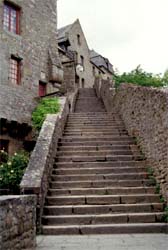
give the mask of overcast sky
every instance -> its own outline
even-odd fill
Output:
[[[168,0],[58,0],[58,28],[74,22],[78,18],[79,18],[85,34],[89,47],[94,49],[101,54],[109,59],[114,66],[119,69],[120,72],[133,70],[140,63],[145,70],[155,73],[163,73],[168,67]]]

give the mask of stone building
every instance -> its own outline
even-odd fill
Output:
[[[71,52],[72,51],[67,51],[63,49],[59,46],[58,49],[60,59],[62,64],[63,70],[63,74],[64,78],[62,84],[60,86],[60,92],[64,93],[63,94],[67,92],[74,92],[74,91],[77,87],[75,83],[76,70],[75,65],[76,65],[75,60],[75,53]]]
[[[83,31],[80,23],[78,19],[75,22],[62,28],[58,30],[58,43],[61,48],[66,51],[68,51],[74,53],[74,59],[76,71],[75,81],[77,86],[80,87],[89,87],[93,86],[92,72],[92,68],[90,62],[90,57],[88,44]]]
[[[101,74],[103,79],[106,80],[112,80],[113,75],[114,73],[113,66],[108,59],[99,54],[93,50],[90,50],[90,58],[91,62],[93,65],[93,71],[95,75],[99,76]],[[102,75],[101,73],[102,71]]]
[[[17,138],[17,143],[14,139],[13,143],[15,148],[20,147],[18,141],[19,139],[21,145],[30,130],[31,118],[31,113],[37,103],[36,101],[36,97],[57,91],[57,84],[61,82],[63,77],[61,66],[59,59],[57,42],[57,0],[22,0],[24,1],[16,0],[4,1],[0,0],[0,53],[1,57],[0,64],[0,107],[1,129],[0,141],[1,147],[9,148],[10,153],[12,153],[13,149],[11,145],[12,138]],[[11,129],[12,128],[13,132],[8,133]],[[28,131],[24,133],[23,131]]]
[[[106,79],[110,78],[113,73],[112,66],[109,61],[109,60],[99,55],[104,61],[101,65],[101,63],[97,63],[97,60],[92,59],[92,55],[90,50],[79,20],[78,19],[73,23],[71,24],[61,28],[58,31],[58,43],[61,48],[66,52],[68,52],[74,54],[74,59],[75,69],[75,79],[76,87],[92,87],[95,81],[95,77],[99,77],[101,79]],[[105,64],[109,64],[109,67]]]

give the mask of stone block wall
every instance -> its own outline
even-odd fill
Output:
[[[36,196],[1,196],[0,199],[0,250],[8,250],[29,249],[35,249],[36,243]]]
[[[9,2],[20,7],[20,34],[18,35],[3,29],[3,15],[4,1],[0,1],[0,53],[1,57],[0,62],[0,96],[1,104],[0,111],[1,109],[0,117],[10,118],[18,121],[21,119],[26,120],[30,118],[30,114],[34,102],[33,97],[38,97],[39,85],[39,81],[42,81],[51,85],[50,92],[54,91],[53,86],[49,81],[49,76],[50,72],[49,67],[49,62],[52,60],[56,64],[60,65],[57,44],[57,0],[23,0],[25,1],[17,0],[10,0]],[[19,86],[11,83],[9,78],[10,62],[11,55],[21,59],[21,82]],[[51,56],[55,58],[50,58]]]
[[[64,75],[64,85],[65,85],[64,87],[66,92],[72,92],[74,91],[76,86],[75,85],[75,66],[74,62],[71,62],[67,63],[63,65]]]
[[[114,110],[120,114],[130,135],[136,137],[139,145],[147,158],[148,162],[148,166],[154,169],[157,180],[160,185],[162,193],[167,201],[168,203],[168,89],[160,89],[145,87],[138,86],[129,84],[123,84],[117,89],[112,88],[108,85],[105,85],[100,88],[99,94],[103,100],[105,104],[107,111],[109,112]],[[99,89],[98,85],[96,85],[96,89]]]
[[[57,150],[57,144],[59,139],[62,135],[69,110],[69,104],[67,98],[63,97],[64,98],[60,98],[61,108],[60,112],[55,115],[48,115],[44,122],[41,130],[35,147],[30,159],[29,163],[22,180],[20,187],[23,194],[37,194],[37,220],[38,230],[40,231],[41,224],[41,220],[45,199],[48,189],[48,185],[50,176],[55,158]]]
[[[15,55],[22,59],[22,79],[21,84],[28,90],[34,92],[37,96],[38,92],[38,83],[41,77],[41,72],[43,73],[44,81],[48,79],[48,68],[49,50],[53,48],[53,51],[55,48],[55,60],[58,54],[57,43],[57,11],[56,0],[35,0],[24,1],[16,0],[12,0],[11,3],[15,4],[21,8],[21,16],[20,27],[21,31],[19,35],[3,30],[3,22],[0,22],[0,30],[2,31],[0,34],[0,54],[2,55],[1,59],[0,74],[0,84],[8,84],[9,66],[9,60],[11,55]],[[0,17],[3,21],[3,0],[0,3]]]
[[[32,93],[28,91],[26,93],[25,88],[21,87],[17,89],[15,87],[7,85],[1,85],[0,88],[1,91],[0,96],[0,118],[4,118],[8,120],[9,121],[16,121],[19,123],[24,123],[31,124],[31,116],[32,112],[37,105],[38,101],[38,100],[34,98]]]
[[[94,78],[92,70],[92,65],[90,62],[90,53],[88,45],[84,34],[80,23],[78,19],[72,24],[72,26],[71,28],[68,32],[68,36],[71,46],[68,48],[71,50],[77,52],[77,64],[81,64],[81,56],[83,56],[84,60],[84,71],[82,72],[78,72],[78,74],[79,78],[80,78],[78,87],[82,88],[82,79],[86,80],[85,81],[84,87],[87,88],[92,87],[94,83]],[[78,42],[77,35],[80,35],[80,44],[78,44]]]

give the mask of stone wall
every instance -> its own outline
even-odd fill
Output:
[[[38,198],[37,201],[37,210],[38,228],[40,231],[41,223],[41,219],[46,195],[48,190],[48,186],[50,174],[52,169],[56,154],[57,150],[57,144],[59,139],[62,135],[69,110],[69,104],[67,98],[63,97],[64,98],[60,98],[61,105],[61,109],[59,113],[55,115],[48,115],[44,122],[41,130],[34,150],[31,156],[30,161],[24,175],[20,186],[21,188],[21,192],[25,194],[36,194]]]
[[[68,62],[70,63],[63,64],[64,76],[64,86],[65,92],[72,92],[74,91],[76,86],[75,85],[75,66],[74,62]]]
[[[157,180],[160,185],[162,193],[168,202],[168,90],[164,89],[159,89],[144,87],[128,84],[123,84],[116,90],[108,84],[106,84],[99,89],[98,83],[96,84],[96,88],[103,100],[105,104],[106,108],[108,112],[114,110],[120,113],[128,131],[131,136],[135,136],[142,150],[146,156],[148,161],[148,166],[154,169]]]
[[[78,72],[78,73],[80,80],[78,87],[82,88],[82,79],[86,80],[85,81],[85,85],[84,86],[85,88],[92,87],[94,83],[94,77],[92,69],[92,65],[90,62],[90,53],[88,45],[79,20],[76,20],[72,25],[72,26],[68,32],[68,36],[71,46],[68,48],[71,50],[77,52],[77,63],[80,64],[81,64],[81,56],[85,57],[84,58],[84,71],[82,72]],[[77,35],[80,35],[80,46],[78,43]]]
[[[38,102],[38,100],[34,98],[32,93],[28,91],[29,92],[25,92],[25,88],[21,87],[17,89],[15,87],[7,85],[1,85],[0,88],[1,91],[0,96],[0,118],[4,118],[8,120],[9,121],[16,121],[19,123],[26,123],[31,124],[31,115]]]
[[[30,118],[30,114],[34,102],[32,98],[38,96],[39,82],[41,80],[51,85],[48,89],[52,92],[53,85],[49,82],[50,75],[49,62],[51,61],[55,64],[59,64],[57,41],[57,0],[31,0],[27,1],[15,0],[11,0],[10,2],[20,7],[20,17],[21,15],[20,27],[21,31],[19,35],[10,32],[3,29],[3,21],[0,22],[0,56],[1,54],[0,63],[0,95],[1,105],[0,109],[1,111],[0,116],[7,118],[12,116],[14,120],[19,120],[21,119],[26,120]],[[12,55],[21,59],[21,85],[14,85],[10,82],[9,75],[10,59]],[[0,0],[0,20],[3,20],[3,9],[4,1]],[[55,58],[50,58],[51,56]]]
[[[76,70],[75,67],[75,63],[74,54],[71,54],[71,57],[69,56],[67,52],[63,50],[59,47],[59,55],[62,63],[64,75],[63,83],[61,85],[60,91],[63,93],[71,92],[75,91],[76,86],[75,83],[75,74]]]
[[[36,243],[36,196],[1,196],[0,199],[0,250],[8,250],[29,249],[35,249]]]

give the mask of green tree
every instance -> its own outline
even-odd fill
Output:
[[[117,87],[122,83],[130,83],[139,85],[144,86],[162,87],[165,86],[166,81],[164,79],[160,74],[155,74],[149,73],[143,70],[139,64],[135,69],[128,73],[124,72],[123,74],[119,75],[120,74],[115,74],[114,78],[116,86]],[[168,78],[168,71],[167,73],[167,80]],[[167,82],[168,84],[168,81]]]

